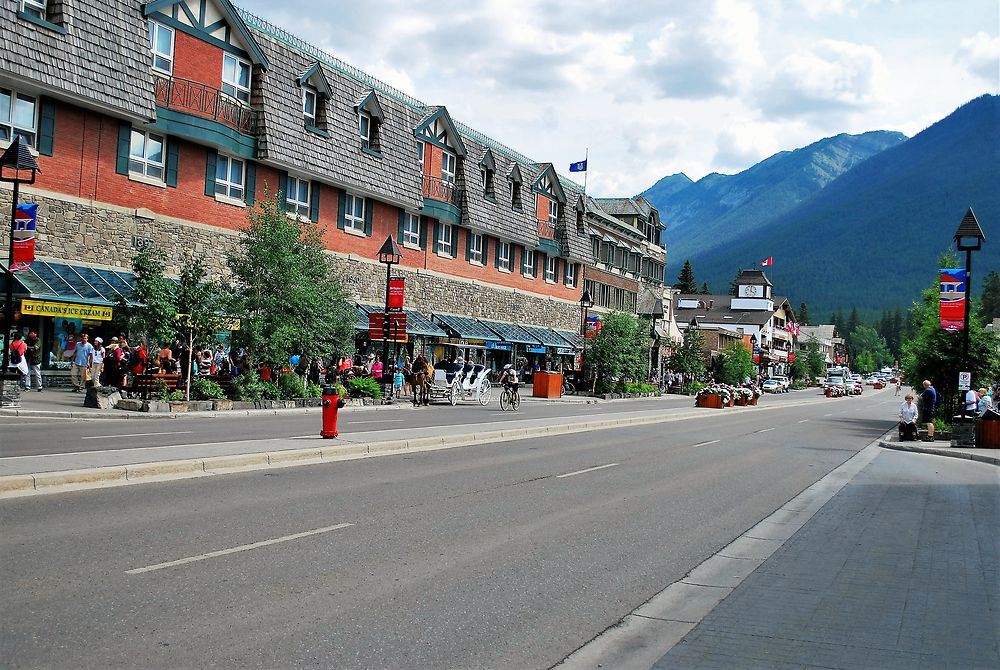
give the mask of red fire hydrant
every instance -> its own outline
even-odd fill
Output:
[[[324,438],[335,438],[339,435],[337,428],[338,410],[346,404],[346,401],[340,398],[337,387],[327,386],[323,388],[322,405],[322,429],[320,435]]]

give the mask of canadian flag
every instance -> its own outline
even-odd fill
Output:
[[[760,264],[762,267],[765,266],[769,266],[773,265],[773,257],[769,256],[767,259],[763,260]]]

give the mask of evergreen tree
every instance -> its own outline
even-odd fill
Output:
[[[991,323],[993,319],[1000,318],[1000,276],[996,271],[992,271],[984,278],[980,306],[978,312],[984,325]]]
[[[823,354],[820,347],[818,339],[815,335],[810,335],[805,344],[805,352],[803,368],[806,374],[815,379],[823,376],[826,369],[826,365]]]
[[[891,337],[887,339],[887,343],[891,352],[896,359],[900,358],[901,350],[901,345],[903,336],[904,322],[901,307],[897,305],[892,321]]]
[[[709,295],[711,294],[709,286],[707,282],[703,282],[701,290],[701,294],[704,295]]]
[[[683,294],[693,294],[697,293],[697,286],[693,269],[691,265],[690,260],[686,260],[678,277],[676,287]]]
[[[808,308],[807,304],[805,302],[801,302],[799,307],[798,320],[799,325],[809,325],[810,323]]]
[[[743,273],[743,269],[737,269],[733,280],[731,280],[729,287],[729,295],[733,296],[737,296],[737,284],[741,278]]]

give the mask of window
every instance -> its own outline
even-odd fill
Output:
[[[555,283],[556,281],[556,265],[557,259],[551,256],[547,256],[545,261],[544,278],[546,282]]]
[[[442,171],[441,178],[443,183],[454,185],[456,176],[456,171],[457,159],[455,155],[447,151],[442,151]]]
[[[558,221],[559,203],[554,200],[549,200],[548,207],[548,223],[553,226],[557,225]]]
[[[440,254],[451,255],[453,244],[453,228],[451,224],[440,223],[438,227],[438,232],[436,240],[436,251]]]
[[[521,187],[521,183],[517,181],[511,181],[509,184],[509,190],[511,197],[512,208],[518,210],[522,209]]]
[[[286,184],[286,211],[293,214],[304,217],[308,217],[310,212],[310,184],[309,180],[289,175]]]
[[[303,114],[305,125],[314,127],[318,127],[317,118],[317,93],[315,89],[306,85],[303,89]]]
[[[364,233],[365,229],[365,198],[347,193],[345,196],[345,229],[352,230]]]
[[[359,132],[361,139],[363,148],[369,148],[371,144],[371,115],[363,111],[359,113]]]
[[[404,217],[402,239],[402,244],[419,247],[420,235],[420,218],[418,214],[406,213]]]
[[[0,88],[0,140],[7,141],[12,141],[15,136],[20,136],[29,145],[34,147],[36,137],[37,101],[35,97],[25,95],[9,89]]]
[[[565,264],[564,281],[564,285],[568,287],[573,287],[576,283],[577,264],[567,262]]]
[[[149,28],[150,44],[153,70],[171,75],[174,57],[174,30],[151,20],[148,24]]]
[[[129,173],[138,175],[161,181],[164,179],[165,166],[164,157],[164,136],[132,129],[131,136],[129,158]]]
[[[535,275],[535,256],[536,252],[525,249],[523,259],[523,269],[522,273],[525,277],[529,277],[533,278]]]
[[[230,54],[226,53],[223,57],[222,92],[227,95],[240,101],[249,104],[250,96],[251,65],[245,61],[241,60]]]
[[[497,266],[499,270],[508,272],[511,271],[511,244],[507,242],[497,241]]]
[[[474,233],[470,231],[468,234],[469,236],[469,261],[478,264],[483,264],[483,235]]]
[[[47,0],[22,0],[22,11],[26,14],[45,21],[47,17]]]
[[[494,171],[487,167],[481,165],[481,181],[484,195],[491,199],[495,197],[494,180]]]
[[[424,162],[425,144],[422,142],[416,142],[417,157],[419,166],[419,170],[422,175],[424,172]]]
[[[234,158],[219,154],[216,165],[216,182],[215,189],[216,195],[242,201],[244,197],[245,179],[245,164],[243,160]]]

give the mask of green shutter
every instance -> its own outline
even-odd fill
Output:
[[[405,220],[407,215],[404,209],[400,208],[399,207],[398,219],[397,242],[402,245],[404,230]]]
[[[482,237],[482,263],[484,267],[489,267],[489,237],[484,234]]]
[[[116,173],[124,175],[128,174],[129,157],[131,140],[131,124],[126,122],[120,122],[119,127],[117,152]]]
[[[54,151],[55,116],[56,110],[54,101],[48,98],[41,98],[40,108],[38,146],[38,150],[41,155],[52,156]]]
[[[495,266],[498,270],[500,267],[500,248],[501,244],[499,239],[494,241],[495,251]]]
[[[471,243],[473,234],[471,230],[467,230],[466,233],[466,261],[471,261],[471,253],[472,247]],[[435,234],[435,239],[437,239],[437,234]]]
[[[179,160],[179,141],[171,136],[166,139],[166,153],[165,182],[168,187],[177,187],[178,180]]]
[[[244,201],[249,206],[253,206],[255,200],[256,184],[256,164],[247,160],[246,165],[245,196]]]
[[[314,223],[318,223],[320,215],[321,183],[314,180],[310,182],[310,191],[309,214],[310,221]]]
[[[526,247],[520,246],[520,273],[524,274],[526,267],[526,261],[528,252]]]
[[[345,217],[346,209],[346,192],[342,189],[337,189],[338,197],[338,211],[337,228],[344,231],[346,221]]]
[[[365,222],[364,227],[365,236],[372,236],[372,228],[373,212],[375,201],[370,198],[366,198],[364,205],[364,218]]]
[[[206,168],[205,195],[214,197],[216,184],[217,164],[218,154],[215,149],[207,149],[206,156]]]
[[[432,243],[434,252],[437,253],[440,251],[439,239],[440,229],[440,222],[435,219],[433,226],[433,236]]]
[[[582,272],[582,264],[575,264],[575,270],[573,278],[573,287],[576,288],[578,287],[580,275]]]
[[[281,171],[278,174],[278,184],[277,201],[279,210],[283,212],[287,210],[287,199],[288,177],[287,172]]]
[[[427,229],[426,220],[418,216],[419,242],[421,249],[427,250]]]

